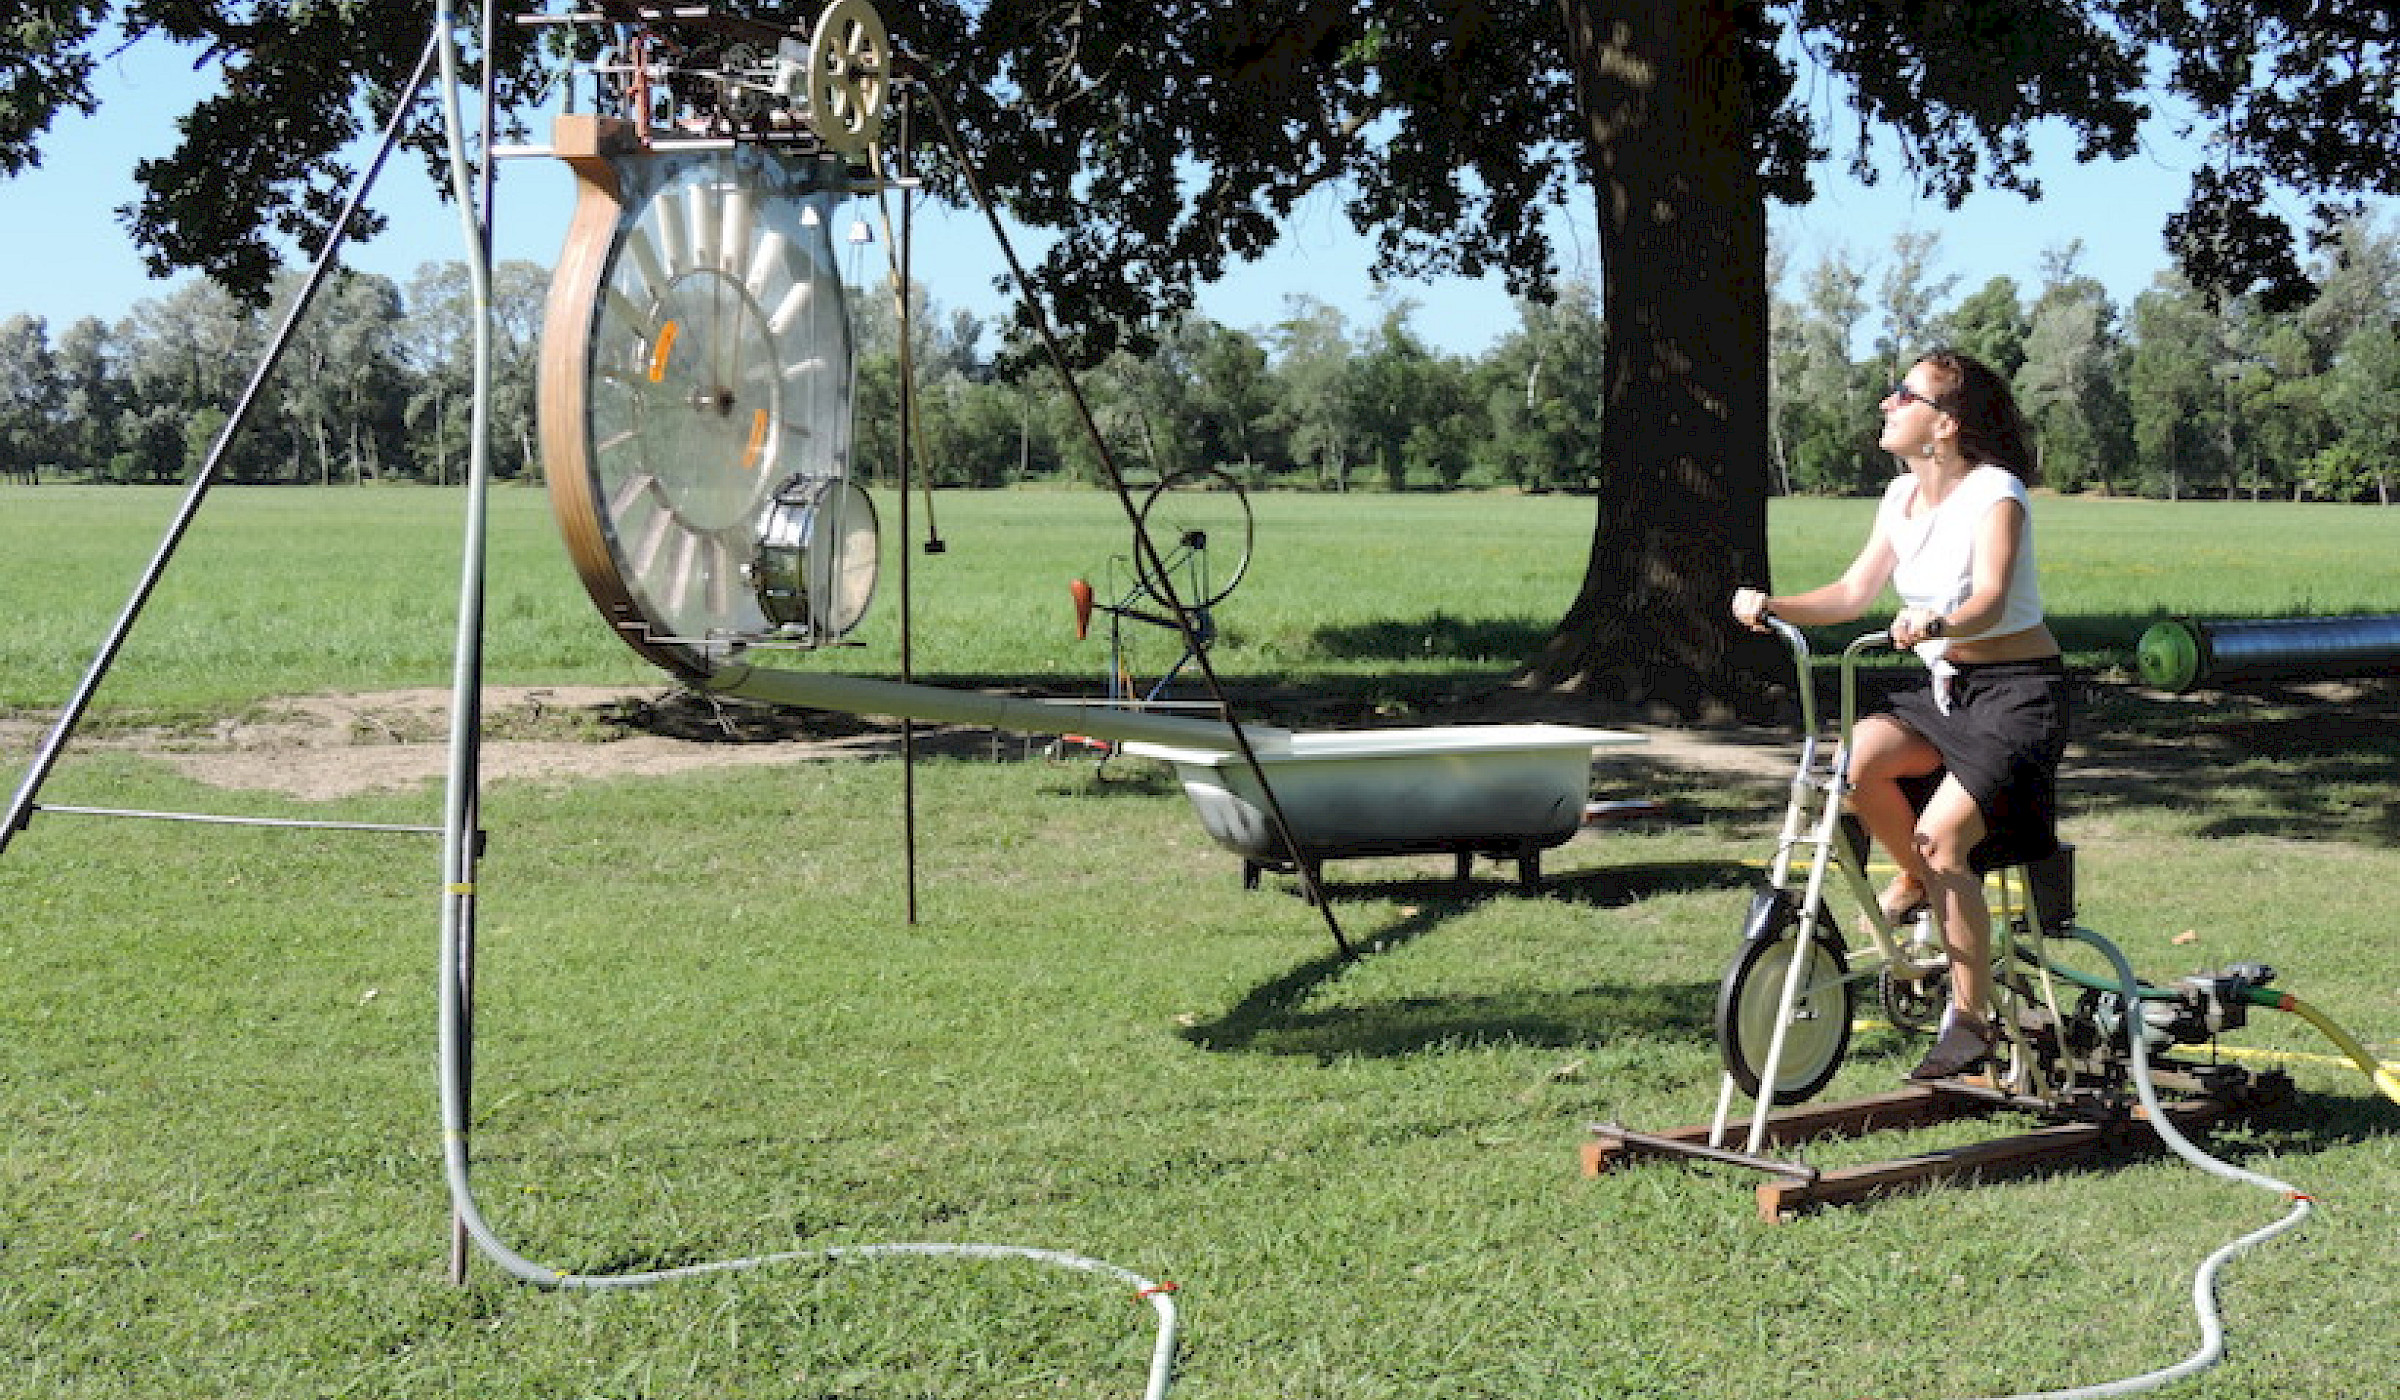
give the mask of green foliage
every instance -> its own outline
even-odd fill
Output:
[[[1870,274],[1843,252],[1800,274],[1801,297],[1777,304],[1774,394],[1779,449],[1793,490],[1834,494],[1874,489],[1888,465],[1872,446],[1873,399],[1889,381],[1890,355],[1916,325],[1920,345],[1945,340],[2008,370],[2035,438],[2044,483],[2062,491],[2183,498],[2194,494],[2388,501],[2394,452],[2387,429],[2398,378],[2383,347],[2400,312],[2400,245],[2387,225],[2364,219],[2347,225],[2310,271],[2323,290],[2296,311],[2273,312],[2257,297],[2213,302],[2172,273],[2162,273],[2126,312],[2080,268],[2080,244],[2049,250],[2045,281],[2027,307],[2010,280],[1996,279],[1954,307],[1932,314],[1908,293],[1931,250],[1903,237],[1876,307],[1861,295]],[[1877,352],[1863,362],[1852,355],[1871,328]]]
[[[2328,417],[2340,425],[2340,437],[2320,454],[2317,484],[2333,497],[2362,494],[2370,485],[2379,499],[2389,500],[2400,472],[2400,328],[2389,323],[2361,326],[2342,342],[2340,354],[2320,402]]]
[[[48,440],[50,391],[55,376],[44,324],[35,318],[17,314],[0,323],[0,480],[33,482],[44,465],[53,463],[54,445]]]
[[[2299,312],[2272,315],[2247,301],[2212,310],[2189,286],[2165,277],[2124,317],[2066,248],[2030,308],[2002,278],[1947,309],[1932,298],[1934,246],[1928,239],[1880,274],[1840,254],[1798,274],[1799,298],[1777,306],[1771,398],[1778,458],[1791,489],[1826,495],[1874,491],[1889,467],[1874,445],[1875,409],[1901,345],[1954,341],[2011,366],[2052,486],[2105,493],[2377,496],[2389,490],[2391,405],[2400,389],[2389,346],[2399,259],[2391,230],[2360,222],[2316,269],[2327,290]],[[1600,478],[1605,332],[1594,287],[1569,283],[1555,303],[1520,302],[1519,325],[1476,360],[1432,354],[1402,300],[1363,334],[1323,303],[1302,303],[1264,339],[1196,317],[1177,323],[1146,357],[1120,351],[1080,377],[1119,468],[1146,476],[1185,465],[1220,465],[1252,482],[1416,490],[1484,485],[1585,490]],[[457,481],[466,467],[471,329],[462,267],[429,263],[404,291],[377,277],[338,278],[322,296],[225,465],[227,481]],[[11,318],[0,343],[0,440],[12,470],[91,480],[178,481],[206,456],[264,340],[268,320],[202,283],[141,304],[113,329],[89,318],[56,335],[39,319]],[[979,319],[940,307],[917,292],[915,438],[935,485],[986,487],[1057,477],[1095,483],[1105,477],[1084,429],[1046,365],[1004,378]],[[532,376],[545,272],[526,263],[498,269],[492,443],[499,478],[531,474]],[[860,331],[857,458],[868,480],[898,482],[898,356],[891,310],[879,295],[852,294]]]
[[[1945,336],[1948,342],[2014,380],[2027,358],[2026,341],[2031,328],[2013,279],[1997,275],[1953,309],[1947,318]]]
[[[1830,255],[1804,274],[1799,302],[1779,305],[1775,331],[1777,348],[1774,411],[1786,489],[1825,494],[1850,494],[1865,491],[1879,478],[1874,404],[1890,381],[1881,364],[1855,364],[1852,350],[1868,308],[1862,294],[1867,276],[1844,255]]]
[[[61,111],[88,113],[96,106],[89,93],[89,78],[96,62],[90,47],[112,7],[107,0],[21,0],[9,22],[0,28],[0,70],[10,74],[10,81],[0,89],[0,176],[12,175],[40,163],[38,142]]]
[[[2119,489],[2131,446],[2126,433],[2127,380],[2117,311],[2101,284],[2079,272],[2080,244],[2052,254],[2045,284],[2029,316],[2022,363],[2015,378],[2030,427],[2035,431],[2042,480],[2063,490],[2096,489],[2105,494]]]
[[[965,134],[1018,217],[1062,230],[1042,272],[1077,318],[1189,309],[1188,286],[1272,242],[1295,203],[1331,181],[1347,182],[1351,216],[1380,236],[1389,275],[1502,270],[1521,288],[1545,285],[1555,261],[1540,216],[1600,173],[1586,169],[1578,100],[1605,97],[1598,75],[1573,72],[1571,31],[1602,31],[1626,17],[1611,3],[1311,4],[1295,8],[1119,4],[1060,23],[1049,0],[886,0],[891,32],[941,66]],[[2338,197],[2392,189],[2390,26],[2344,14],[2214,0],[2196,7],[1976,5],[1921,13],[1860,2],[1768,12],[1726,8],[1749,129],[1730,131],[1780,198],[1804,201],[1821,118],[1788,55],[1795,51],[1854,84],[1861,161],[1870,129],[1894,130],[1914,181],[1953,201],[1979,186],[2028,188],[2026,126],[2045,118],[2066,122],[2089,155],[2130,153],[2148,94],[2171,93],[2209,126],[2235,133],[2171,232],[2198,281],[2234,291],[2260,278],[2285,291],[2300,283],[2289,227],[2258,198],[2273,188]],[[89,76],[102,43],[177,42],[227,81],[182,121],[180,145],[143,164],[134,226],[159,271],[203,268],[249,302],[264,303],[283,238],[312,244],[334,212],[345,144],[389,108],[423,48],[425,14],[407,7],[283,3],[144,5],[42,0],[0,34],[0,60],[21,78],[0,102],[0,175],[32,164],[57,113],[91,110]],[[467,54],[471,76],[490,72],[503,111],[536,105],[550,78],[544,31],[500,24],[497,55]],[[728,7],[806,24],[812,7],[761,3]],[[410,140],[431,151],[436,114],[420,95]],[[1208,197],[1189,198],[1194,169]]]
[[[56,337],[41,320],[13,316],[0,332],[0,456],[15,470],[83,480],[156,482],[182,479],[205,460],[287,316],[304,279],[287,271],[274,282],[275,302],[265,311],[249,307],[207,281],[188,281],[161,298],[142,300],[114,327],[86,317]],[[407,293],[380,276],[343,274],[329,281],[296,325],[244,428],[220,464],[220,479],[235,482],[422,480],[448,484],[463,477],[470,425],[473,331],[462,265],[428,264]],[[495,270],[492,470],[503,479],[532,473],[535,337],[548,271],[523,262]]]
[[[2172,97],[2222,142],[2169,235],[2197,281],[2221,294],[2260,285],[2281,306],[2302,289],[2289,227],[2258,196],[2288,189],[2332,203],[2395,188],[2391,26],[2341,8],[2220,0],[2164,7],[2146,3],[1905,5],[1845,0],[1777,9],[1725,0],[1670,6],[1602,0],[1310,0],[1298,5],[892,0],[887,17],[942,107],[920,153],[933,188],[960,193],[969,161],[1016,219],[1057,234],[1035,272],[1082,365],[1149,346],[1193,308],[1193,288],[1275,243],[1302,200],[1337,188],[1352,222],[1375,237],[1383,276],[1499,272],[1514,293],[1547,293],[1558,263],[1545,216],[1582,188],[1597,194],[1597,248],[1609,275],[1602,451],[1585,468],[1619,509],[1598,522],[1584,584],[1543,658],[1541,680],[1692,714],[1756,699],[1712,690],[1714,633],[1692,621],[1762,562],[1770,465],[1793,475],[1766,403],[1765,199],[1806,200],[1820,117],[1796,54],[1848,80],[1860,118],[1854,164],[1879,128],[1895,134],[1911,181],[1954,204],[1981,184],[2031,191],[2029,128],[2063,122],[2085,156],[2130,154],[2153,91]],[[192,46],[227,79],[181,123],[182,144],[136,170],[145,191],[132,222],[157,267],[201,266],[249,304],[264,301],[274,273],[271,236],[318,241],[336,205],[343,151],[369,111],[402,103],[420,16],[408,7],[197,0],[172,6],[47,4],[9,40],[34,77],[0,115],[0,160],[19,165],[58,109],[89,105],[90,52],[103,16],[131,43],[154,35]],[[566,34],[502,24],[497,52],[468,55],[497,112],[534,107],[551,92],[547,63],[637,39],[612,29]],[[1312,410],[1305,459],[1338,485],[1403,453],[1445,476],[1460,426],[1400,435],[1397,449]],[[403,113],[421,150],[434,147],[430,106]],[[804,6],[735,6],[805,25]],[[1150,441],[1154,467],[1181,444]]]

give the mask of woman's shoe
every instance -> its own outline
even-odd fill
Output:
[[[1887,924],[1893,927],[1900,927],[1915,919],[1929,905],[1926,890],[1913,880],[1903,877],[1893,881],[1881,894],[1878,903]]]
[[[1923,1081],[1956,1077],[1982,1065],[1989,1059],[1996,1045],[1996,1037],[1989,1026],[1962,1016],[1954,1018],[1944,1029],[1929,1053],[1909,1074],[1910,1080]]]
[[[1912,883],[1897,880],[1879,896],[1878,904],[1886,930],[1903,934],[1927,912],[1929,903],[1922,888]],[[1859,937],[1871,941],[1876,937],[1871,921],[1863,913],[1860,917]]]

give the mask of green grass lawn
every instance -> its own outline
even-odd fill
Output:
[[[445,683],[448,675],[463,511],[459,493],[422,489],[221,488],[207,501],[100,698],[102,714],[211,715],[262,696]],[[1257,538],[1251,571],[1220,613],[1216,662],[1229,677],[1406,697],[1449,681],[1485,682],[1531,652],[1574,596],[1589,548],[1594,506],[1582,496],[1254,495]],[[2085,667],[2127,666],[2140,631],[2158,617],[2400,612],[2400,512],[2335,506],[2044,499],[2038,513],[2045,588],[2062,638]],[[898,667],[903,567],[912,601],[908,646],[920,675],[1099,687],[1107,667],[1104,629],[1077,642],[1067,588],[1079,576],[1110,597],[1126,581],[1131,537],[1114,497],[1094,491],[943,493],[936,509],[944,552],[926,553],[921,522],[902,541],[896,503],[885,493],[882,588],[858,641],[808,664],[884,675]],[[13,624],[0,635],[0,710],[54,707],[71,690],[154,550],[180,495],[165,488],[0,488],[0,569]],[[486,648],[493,683],[649,684],[657,674],[597,625],[537,489],[501,488],[491,495]],[[1871,518],[1872,501],[1777,501],[1771,534],[1778,586],[1803,587],[1844,568]],[[1179,647],[1159,629],[1128,629],[1136,676],[1153,677]]]
[[[2196,1346],[2190,1275],[2210,1250],[2283,1214],[2283,1202],[2151,1153],[1762,1225],[1742,1175],[1656,1165],[1583,1179],[1576,1152],[1596,1120],[1663,1128],[1707,1117],[1718,1079],[1710,1007],[1781,799],[1776,786],[1669,767],[1636,751],[1603,761],[1599,795],[1658,799],[1663,819],[1584,834],[1550,854],[1535,898],[1494,869],[1460,890],[1442,858],[1334,864],[1335,911],[1365,957],[1345,961],[1286,880],[1248,893],[1164,774],[1135,765],[939,760],[917,770],[919,920],[907,918],[899,765],[831,763],[494,786],[484,800],[474,1142],[478,1199],[511,1246],[557,1269],[605,1272],[889,1240],[983,1241],[1069,1249],[1179,1284],[1185,1334],[1176,1393],[1241,1400],[1384,1397],[1962,1397],[2096,1384],[2177,1362]],[[452,1289],[432,1071],[439,860],[428,838],[39,817],[0,863],[0,1397],[1132,1396],[1141,1389],[1150,1312],[1112,1281],[1011,1262],[810,1263],[602,1297],[528,1289],[481,1265]],[[2393,702],[2271,694],[2167,701],[2104,687],[2067,784],[2085,916],[2154,977],[2256,959],[2390,1059],[2400,1058],[2400,966],[2390,915],[2400,864]],[[184,725],[279,694],[447,684],[458,501],[449,492],[224,492],[103,696],[102,723]],[[1563,498],[1262,497],[1259,570],[1225,610],[1227,672],[1348,694],[1496,675],[1559,609],[1580,574],[1590,503]],[[2316,1217],[2227,1270],[2228,1360],[2166,1393],[2203,1400],[2382,1397],[2400,1368],[2400,1114],[2297,1019],[2264,1014],[2227,1044],[2299,1084],[2296,1112],[2217,1134],[2213,1151],[2316,1195]],[[2056,501],[2040,515],[2054,605],[2083,665],[2120,664],[2141,624],[2166,612],[2400,611],[2400,515],[2372,510]],[[941,498],[947,553],[915,557],[921,674],[1097,685],[1102,643],[1073,641],[1064,581],[1103,572],[1123,533],[1103,498],[1032,492]],[[36,720],[72,686],[172,503],[156,492],[0,490],[0,572],[16,623],[0,641],[0,706]],[[496,495],[491,646],[495,683],[653,684],[584,604],[534,493]],[[51,802],[405,823],[437,819],[432,790],[319,802],[197,788],[155,757],[72,754]],[[1845,563],[1864,503],[1779,503],[1778,565],[1794,583]],[[1888,1088],[1913,1047],[1869,1023],[1830,1095]],[[1980,1131],[1949,1127],[1811,1149],[1826,1164],[1921,1151]],[[887,672],[897,643],[881,605],[867,645],[827,663]]]

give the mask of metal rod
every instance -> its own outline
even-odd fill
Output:
[[[31,810],[51,814],[112,817],[206,824],[321,830],[337,830],[376,833],[439,834],[445,829],[437,826],[393,824],[202,814],[145,810],[37,804]]]
[[[1234,751],[1237,728],[1229,723],[1081,702],[1059,702],[862,677],[737,666],[718,671],[699,684],[708,691],[780,705],[976,725],[1025,733],[1059,734],[1074,733],[1113,740],[1129,740],[1222,751]],[[1249,725],[1238,731],[1260,748],[1279,752],[1290,747],[1290,731]]]
[[[881,149],[871,148],[879,176],[878,203],[883,219],[897,334],[897,457],[900,560],[900,677],[903,682],[914,683],[913,617],[914,579],[909,543],[913,533],[910,478],[919,458],[914,437],[917,383],[913,355],[914,328],[910,294],[913,275],[906,211],[913,197],[903,189],[901,235],[894,237],[889,210],[889,186],[881,180]],[[902,719],[903,783],[904,906],[907,925],[919,924],[919,852],[916,730],[912,719]],[[927,500],[930,507],[930,480],[927,476]]]
[[[45,737],[16,792],[5,822],[0,824],[0,854],[29,820],[37,797],[141,616],[222,468],[227,451],[243,429],[318,292],[337,265],[338,253],[352,222],[396,143],[414,100],[432,72],[437,45],[430,39],[406,88],[398,98],[375,155],[362,172],[262,358],[194,478],[157,549],[84,676]]]
[[[976,202],[986,216],[1028,316],[1059,376],[1065,391],[1127,516],[1134,521],[1136,558],[1147,565],[1161,599],[1172,612],[1187,648],[1195,657],[1212,695],[1225,705],[1232,747],[1240,753],[1257,783],[1271,822],[1297,873],[1309,903],[1317,909],[1339,951],[1346,957],[1355,955],[1309,862],[1304,858],[1275,789],[1259,761],[1243,725],[1231,718],[1233,711],[1221,681],[1202,644],[1191,613],[1178,598],[1155,543],[1149,537],[1112,452],[1048,319],[1032,292],[1032,287],[997,211],[985,191],[939,90],[928,80],[925,88],[934,116]]]
[[[1722,1148],[1676,1136],[1641,1133],[1613,1124],[1595,1125],[1592,1131],[1600,1137],[1655,1155],[1682,1156],[1753,1169],[1803,1182],[1814,1182],[1820,1175],[1819,1169],[1808,1164]]]

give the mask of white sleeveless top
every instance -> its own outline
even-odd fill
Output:
[[[1911,518],[1907,511],[1917,496],[1916,475],[1904,471],[1887,488],[1878,510],[1877,526],[1890,543],[1896,557],[1891,583],[1905,605],[1931,609],[1945,616],[1965,602],[1973,588],[1975,534],[1985,514],[2002,500],[2015,500],[2022,509],[2017,556],[2002,610],[1996,622],[1975,637],[2005,636],[2040,624],[2045,618],[2034,559],[2029,495],[2020,479],[2004,468],[1987,464],[1972,469],[1938,507]],[[1950,640],[1974,640],[1956,636],[1920,644],[1915,650],[1929,664],[1941,658]]]

